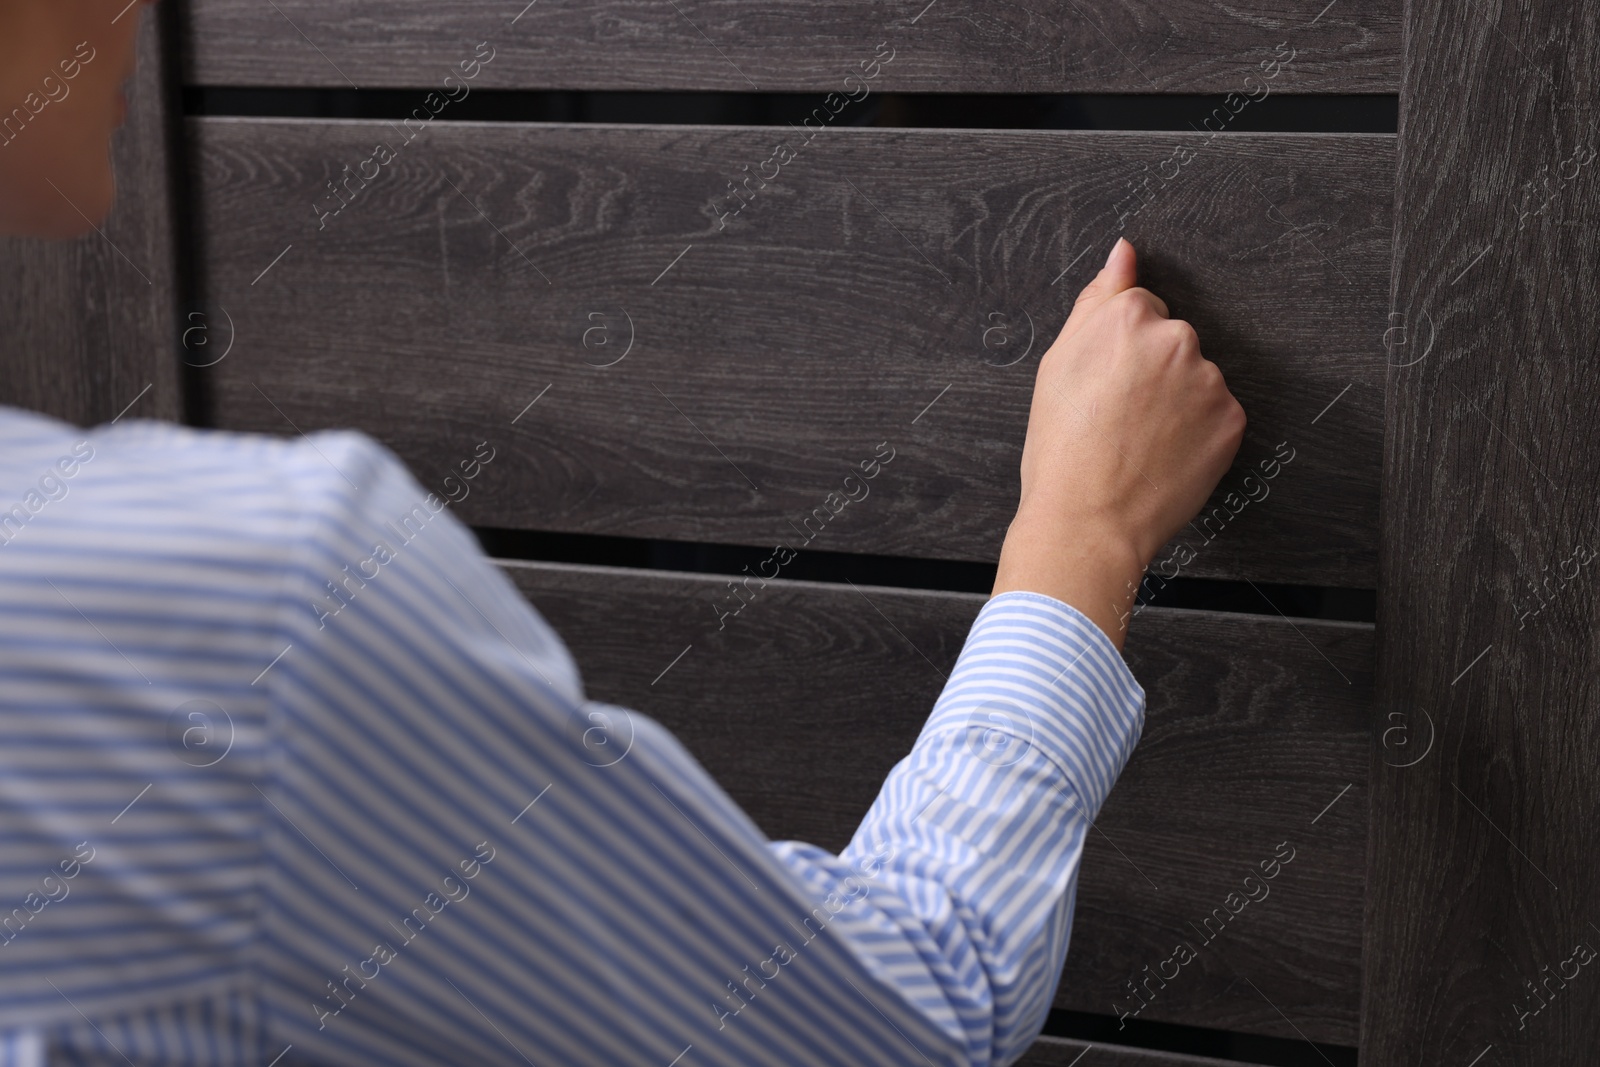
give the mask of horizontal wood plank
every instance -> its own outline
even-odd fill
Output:
[[[1149,697],[1144,737],[1091,835],[1081,874],[1074,932],[1056,1006],[1108,1016],[1134,1011],[1140,1003],[1125,985],[1160,969],[1177,976],[1151,992],[1137,1018],[1353,1045],[1357,1034],[1372,643],[1371,626],[1150,608],[1133,621],[1126,657]],[[891,767],[910,750],[984,598],[972,595],[778,581],[752,589],[753,600],[719,629],[718,598],[730,596],[724,577],[562,565],[507,563],[504,569],[570,644],[592,697],[634,708],[667,724],[768,834],[838,850],[847,843]],[[1259,866],[1281,850],[1293,856],[1264,884]],[[1228,904],[1254,874],[1259,902]],[[1192,945],[1194,960],[1163,967],[1180,941]]]
[[[1236,1060],[1224,1060],[1176,1053],[1153,1051],[1130,1047],[1100,1044],[1041,1036],[1018,1062],[1018,1067],[1251,1067]]]
[[[460,512],[475,525],[992,561],[1011,517],[1034,368],[1119,232],[1143,248],[1144,281],[1195,327],[1250,416],[1244,447],[1201,520],[1157,558],[1162,574],[1370,587],[1374,576],[1393,137],[1361,135],[1239,135],[831,130],[808,145],[794,130],[436,123],[411,140],[386,122],[192,118],[201,219],[201,271],[209,303],[237,330],[234,353],[208,371],[218,426],[285,433],[354,425],[388,443],[431,485],[486,439],[498,456]],[[749,202],[723,198],[730,176],[760,169],[782,139],[800,152]],[[844,480],[863,464],[893,453],[869,485]],[[372,161],[380,142],[396,153],[386,164]],[[345,173],[340,199],[326,184]]]
[[[503,88],[758,91],[831,91],[884,41],[895,55],[876,80],[884,90],[915,92],[1245,92],[1244,79],[1282,43],[1296,50],[1282,85],[1292,92],[1396,92],[1400,5],[1396,0],[1344,0],[1336,6],[1280,0],[1256,0],[1238,7],[1197,0],[1050,0],[1029,5],[1003,0],[976,8],[914,0],[867,5],[829,0],[690,0],[677,4],[619,0],[573,5],[465,0],[423,6],[394,0],[284,0],[264,5],[248,0],[195,0],[189,6],[189,80],[208,85],[435,86],[484,40],[494,45],[494,58],[478,74],[478,84]]]

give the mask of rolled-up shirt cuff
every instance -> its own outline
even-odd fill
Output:
[[[1080,611],[1047,595],[1028,592],[1007,592],[991,598],[979,612],[956,665],[920,737],[967,731],[967,748],[978,759],[1003,767],[1015,763],[1023,749],[1034,748],[1054,762],[1075,790],[1093,820],[1133,751],[1143,726],[1145,693],[1106,634]]]

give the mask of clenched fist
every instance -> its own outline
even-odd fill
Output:
[[[1037,374],[1021,468],[1021,497],[1001,554],[994,594],[1021,589],[1050,595],[1080,610],[1100,627],[1120,650],[1128,611],[1142,575],[1155,553],[1198,512],[1234,459],[1247,422],[1242,408],[1227,388],[1219,368],[1201,355],[1197,334],[1187,322],[1170,318],[1164,302],[1136,284],[1136,257],[1132,245],[1120,238],[1099,275],[1082,291],[1058,338],[1044,355]]]

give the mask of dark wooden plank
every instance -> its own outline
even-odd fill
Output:
[[[189,81],[213,85],[435,86],[485,39],[494,45],[494,60],[478,74],[482,86],[526,88],[754,91],[833,90],[885,41],[894,58],[875,81],[884,90],[927,92],[1246,92],[1245,79],[1283,43],[1296,51],[1282,87],[1294,92],[1394,92],[1397,82],[1399,4],[1391,0],[1343,0],[1338,6],[1277,0],[1225,5],[1193,0],[1056,0],[1028,5],[1005,0],[976,7],[912,0],[887,5],[797,0],[752,4],[745,0],[698,0],[671,5],[635,0],[606,0],[582,6],[472,0],[422,6],[390,0],[345,0],[337,5],[300,0],[264,5],[245,0],[195,0],[192,9]]]
[[[1040,1037],[1018,1062],[1019,1067],[1250,1067],[1237,1060],[1221,1060],[1205,1057],[1100,1044],[1060,1038]]]
[[[0,237],[0,403],[41,411],[80,425],[110,420],[127,407],[130,417],[178,418],[180,414],[179,363],[181,331],[177,322],[174,225],[170,187],[173,171],[170,142],[171,116],[167,94],[173,75],[156,19],[147,14],[139,31],[138,71],[128,86],[128,120],[112,141],[118,195],[111,215],[98,232],[67,242]]]
[[[1600,866],[1594,855],[1600,755],[1600,623],[1592,558],[1600,539],[1596,486],[1600,484],[1600,268],[1593,237],[1600,226],[1600,31],[1594,11],[1551,4],[1503,6],[1417,1],[1410,4],[1394,269],[1396,325],[1409,328],[1387,391],[1379,709],[1392,744],[1375,748],[1362,1063],[1541,1067],[1595,1062],[1600,1043],[1600,982],[1592,959],[1600,949]]]
[[[440,123],[405,145],[388,122],[195,119],[204,270],[212,304],[230,311],[240,352],[213,370],[218,425],[279,432],[354,425],[384,440],[430,481],[442,477],[464,446],[489,438],[503,449],[461,514],[477,525],[770,545],[781,539],[828,550],[993,560],[1011,516],[1034,368],[1080,288],[1122,230],[1147,250],[1147,281],[1197,329],[1251,417],[1244,446],[1212,505],[1233,504],[1158,558],[1162,573],[1370,587],[1374,576],[1382,332],[1386,325],[1392,136],[1291,136],[835,130],[813,142],[723,230],[713,200],[730,176],[769,157],[788,130]],[[883,441],[897,457],[870,486],[871,496],[823,527],[804,522]],[[350,180],[348,205],[325,219],[314,209],[331,177],[372,157],[376,142],[394,142],[395,159]]]
[[[1127,658],[1148,693],[1146,734],[1092,834],[1081,874],[1074,939],[1056,1006],[1105,1015],[1135,1010],[1125,982],[1142,981],[1186,939],[1196,952],[1136,1018],[1353,1045],[1356,1040],[1372,627],[1151,608],[1133,622]],[[506,570],[570,644],[593,697],[637,708],[669,726],[768,833],[837,849],[846,844],[892,765],[908,751],[937,696],[982,596],[774,581],[718,630],[717,597],[729,595],[724,577],[511,562]],[[1209,926],[1210,943],[1197,927],[1255,872],[1260,900]],[[1293,858],[1262,883],[1258,869],[1285,841]]]

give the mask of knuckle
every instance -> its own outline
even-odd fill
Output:
[[[1166,302],[1150,290],[1144,287],[1135,287],[1128,291],[1138,295],[1140,303],[1158,317],[1167,318],[1169,313]]]
[[[1153,292],[1143,286],[1135,286],[1126,291],[1130,297],[1142,307],[1151,310],[1161,306],[1162,302]]]
[[[1228,398],[1225,419],[1231,435],[1237,439],[1242,437],[1247,424],[1247,415],[1242,405],[1229,393]]]
[[[1200,343],[1197,331],[1188,321],[1180,319],[1172,319],[1169,328],[1179,348],[1186,352],[1198,353],[1200,349]],[[1210,365],[1215,368],[1215,363]]]
[[[1140,296],[1141,290],[1135,289],[1127,289],[1113,296],[1107,303],[1108,309],[1117,317],[1118,321],[1131,325],[1142,321],[1149,313],[1149,307]]]

